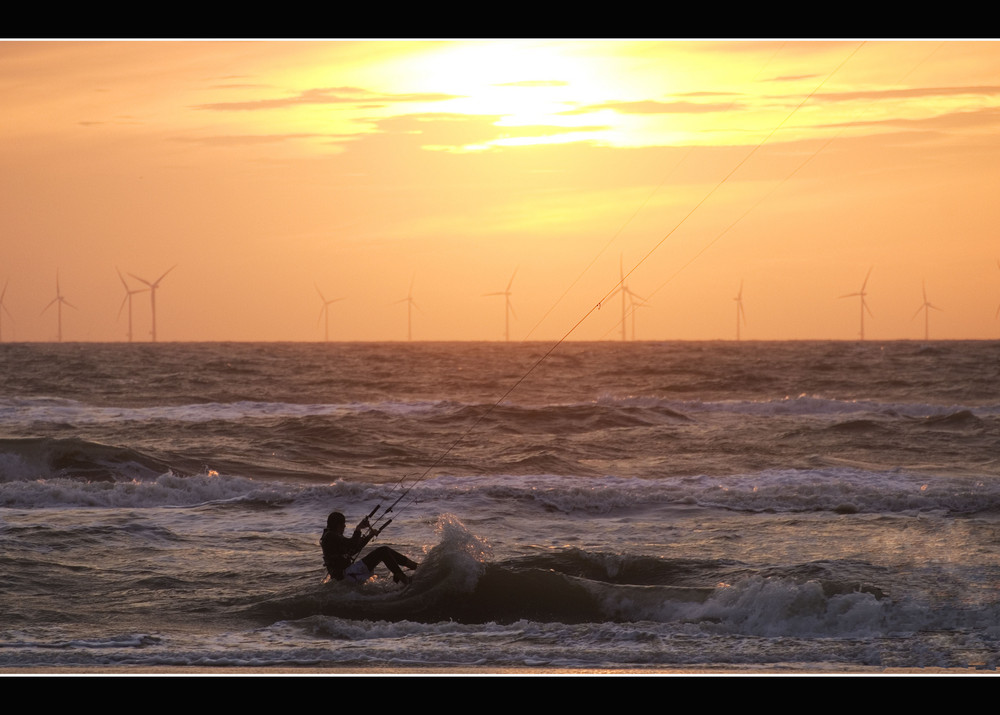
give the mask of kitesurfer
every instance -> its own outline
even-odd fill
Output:
[[[381,546],[374,549],[364,557],[355,561],[357,555],[377,532],[372,530],[366,516],[355,529],[351,537],[345,537],[346,518],[342,513],[334,511],[329,514],[320,542],[324,558],[324,563],[330,576],[337,580],[348,579],[356,583],[362,583],[370,579],[377,565],[382,562],[392,573],[394,582],[410,583],[410,577],[403,572],[401,568],[416,569],[419,564],[389,547]],[[361,535],[364,528],[369,530],[367,535]]]

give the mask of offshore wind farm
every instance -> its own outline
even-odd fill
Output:
[[[616,286],[605,299],[620,296],[620,316],[599,339],[610,339],[609,333],[617,333],[622,341],[636,339],[636,312],[641,308],[650,308],[650,302],[630,289],[625,279],[623,264],[620,264],[617,285],[611,277],[606,284]],[[128,274],[148,287],[132,288],[118,269],[117,273],[125,292],[115,318],[120,319],[124,311],[127,316],[127,330],[124,337],[128,343],[136,339],[133,327],[133,297],[147,292],[151,294],[149,318],[149,340],[156,343],[156,303],[155,294],[160,282],[173,267],[152,283],[132,274]],[[858,290],[838,297],[858,299],[856,312],[858,329],[854,338],[841,336],[840,339],[866,340],[866,315],[868,335],[870,340],[874,316],[868,303],[869,291],[868,285],[872,270],[871,266]],[[517,317],[512,300],[512,286],[517,273],[516,269],[509,280],[505,290],[480,294],[486,297],[498,296],[504,298],[503,309],[504,319],[503,340],[509,342],[511,338],[511,318]],[[57,276],[55,297],[46,304],[39,316],[44,316],[55,305],[56,320],[55,343],[64,340],[62,305],[80,310],[63,295]],[[330,305],[344,300],[343,296],[328,300],[318,286],[313,285],[322,303],[316,323],[323,324],[323,342],[330,342]],[[747,339],[746,316],[743,300],[743,281],[733,299],[736,313],[735,340]],[[413,341],[413,309],[420,309],[413,296],[412,280],[406,296],[393,304],[406,304],[406,321],[405,340]],[[917,311],[909,317],[911,321],[923,311],[924,317],[923,340],[930,340],[929,310],[942,311],[940,307],[928,302],[925,281],[922,288],[924,299]],[[18,341],[17,335],[13,336],[10,323],[14,318],[6,303],[9,279],[0,295],[0,310],[8,318],[7,341]],[[887,326],[880,324],[883,336],[875,339],[917,339],[917,335],[899,333],[899,325]],[[711,339],[727,339],[725,327],[720,325],[717,336]],[[668,333],[652,339],[676,340]],[[342,335],[333,339],[353,341],[350,335]],[[686,309],[687,301],[678,301],[678,309]],[[711,299],[699,297],[699,305],[705,305]],[[456,297],[459,302],[467,300],[473,296]],[[0,322],[0,343],[5,340]],[[1000,308],[996,308],[994,318],[1000,318]],[[81,339],[70,334],[68,340],[77,341]],[[401,335],[379,339],[402,339]],[[310,335],[302,339],[309,341],[316,339]],[[427,321],[432,323],[434,316],[427,316]],[[489,320],[483,315],[482,320],[486,324]],[[86,320],[85,314],[80,320]]]

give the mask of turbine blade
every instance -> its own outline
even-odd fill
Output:
[[[158,285],[160,281],[162,281],[166,276],[168,274],[177,267],[177,264],[173,266],[161,275],[154,283],[154,285]]]
[[[864,291],[865,288],[869,279],[873,266],[872,268],[871,266],[866,274],[864,281],[861,288],[861,291]]]

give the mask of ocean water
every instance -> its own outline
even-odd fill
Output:
[[[0,668],[158,666],[391,667],[589,669],[723,668],[835,672],[846,669],[955,668],[994,671],[1000,663],[1000,342],[607,342],[552,345],[540,343],[228,344],[0,344]],[[410,586],[402,588],[383,569],[367,584],[326,583],[318,541],[329,510],[344,511],[351,526],[372,510],[385,528],[372,545],[387,544],[422,562]]]

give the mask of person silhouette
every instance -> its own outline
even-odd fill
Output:
[[[371,528],[367,517],[363,518],[350,537],[345,537],[346,518],[342,513],[335,511],[329,514],[326,527],[323,532],[320,541],[326,568],[330,577],[336,580],[348,579],[355,583],[364,583],[374,575],[375,568],[380,564],[384,564],[393,575],[394,582],[410,583],[410,577],[401,568],[416,569],[419,564],[400,553],[386,546],[379,546],[358,560],[354,560],[364,547],[378,532]],[[362,535],[363,529],[368,529],[368,534]]]

